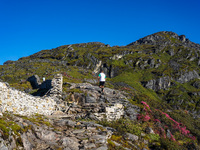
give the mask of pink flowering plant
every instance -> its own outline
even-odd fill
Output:
[[[149,122],[148,126],[150,123],[150,121],[154,131],[154,132],[160,135],[160,137],[167,138],[167,137],[171,139],[172,141],[176,141],[184,138],[188,138],[192,140],[196,140],[196,138],[191,134],[189,130],[186,129],[186,125],[185,127],[182,123],[177,122],[177,121],[170,117],[170,115],[157,109],[151,109],[149,105],[146,102],[142,101],[143,106],[144,106],[141,114],[138,115],[138,120],[144,122]]]

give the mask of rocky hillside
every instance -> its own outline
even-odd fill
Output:
[[[7,114],[3,112],[2,123],[3,127],[12,122],[20,126],[20,135],[16,136],[12,127],[2,130],[2,134],[7,134],[7,136],[1,136],[5,148],[10,142],[10,138],[19,139],[19,147],[27,149],[33,148],[42,149],[114,149],[199,149],[200,135],[200,83],[199,76],[200,72],[199,68],[200,62],[200,45],[192,42],[183,35],[178,35],[172,32],[159,32],[154,34],[147,36],[125,46],[111,46],[98,42],[66,45],[50,50],[43,50],[30,56],[21,58],[17,61],[7,61],[0,68],[0,79],[16,89],[35,96],[46,96],[52,88],[51,81],[56,74],[60,73],[63,77],[62,94],[55,100],[58,106],[57,112],[53,116],[45,117],[40,117],[44,121],[37,124],[37,116],[30,118],[17,115],[12,115],[5,120]],[[107,76],[106,88],[103,95],[98,87],[97,78],[100,69],[103,69]],[[53,143],[48,142],[49,137],[41,137],[47,134],[45,133],[39,136],[39,130],[50,133]],[[35,144],[37,140],[41,141],[41,145]],[[72,142],[75,142],[75,147],[70,147]],[[7,132],[10,128],[13,132],[8,134]],[[44,76],[46,81],[40,82]],[[49,126],[45,126],[44,122],[48,122]],[[58,140],[52,139],[58,136]],[[62,126],[67,124],[67,128]],[[20,124],[26,124],[26,127]],[[36,131],[40,126],[42,127]]]

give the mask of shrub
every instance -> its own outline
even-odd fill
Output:
[[[109,121],[104,121],[98,122],[101,124],[105,126],[109,126],[117,130],[120,134],[129,133],[139,136],[140,136],[142,131],[142,127],[135,121],[134,121],[127,119],[119,119],[119,120],[108,122]]]

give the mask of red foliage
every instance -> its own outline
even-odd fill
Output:
[[[70,78],[72,77],[65,72],[62,72],[62,75],[67,77]]]
[[[143,101],[140,103],[144,104],[144,109],[145,111],[149,110],[151,112],[150,106],[145,102]]]
[[[160,123],[162,122],[157,118],[152,117],[155,116],[153,112],[151,111],[150,107],[146,102],[142,101],[141,103],[145,106],[144,107],[145,114],[140,114],[137,116],[138,120],[140,120],[145,121],[145,122],[150,120],[151,119],[155,122],[159,123],[159,125],[158,125],[160,129],[155,131],[157,132],[156,133],[160,134],[159,135],[164,137],[165,139],[166,137],[165,130],[161,127],[164,126],[165,129],[167,129],[169,128],[167,125],[161,125],[164,124],[164,122]],[[181,123],[179,123],[170,117],[168,114],[161,111],[157,109],[155,109],[155,111],[160,112],[161,116],[162,114],[164,115],[175,124],[173,124],[173,129],[175,129],[179,130],[181,134],[188,137],[193,140],[197,139],[194,136],[190,135],[190,131],[186,129],[185,125],[184,127]],[[176,141],[176,140],[172,134],[170,132],[171,138],[174,141]]]
[[[145,115],[139,114],[137,117],[138,120],[147,121],[149,121],[151,119],[149,115],[147,114]]]
[[[143,101],[140,103],[144,104],[144,110],[146,114],[145,115],[141,114],[140,114],[137,116],[138,120],[147,121],[149,121],[151,118],[148,111],[152,112],[149,106],[146,102]]]
[[[176,141],[173,135],[170,133],[171,139],[174,141]]]

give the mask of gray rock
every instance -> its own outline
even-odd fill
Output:
[[[188,60],[190,61],[194,61],[196,58],[197,57],[192,57]]]
[[[97,100],[93,95],[87,94],[86,98],[85,102],[86,100],[86,103],[96,103],[97,101]]]
[[[132,120],[136,120],[137,118],[138,113],[140,109],[139,108],[139,107],[132,105],[128,106],[125,110],[125,114],[128,118]]]
[[[117,141],[111,141],[115,144],[113,145],[120,147],[118,146],[123,146],[121,144],[116,142]]]
[[[52,131],[46,130],[40,127],[37,127],[35,128],[36,134],[41,140],[52,142],[56,140],[56,133]]]
[[[95,149],[97,150],[107,150],[108,148],[106,144],[105,146],[102,146]]]
[[[65,119],[60,119],[62,120],[58,120],[54,122],[55,125],[60,126],[65,126],[74,127],[76,123],[76,122],[71,120]]]
[[[76,134],[84,133],[85,131],[85,129],[76,129],[78,130],[74,130],[73,133]]]
[[[179,37],[176,33],[165,31],[161,32],[160,31],[160,35],[156,34],[149,35],[145,37],[138,40],[137,41],[130,44],[127,46],[136,45],[142,45],[140,44],[144,45],[142,44],[153,45],[161,45],[161,40],[162,41],[166,41],[164,42],[162,42],[162,45],[166,45],[171,43],[171,41],[169,40],[165,40],[165,36],[164,38],[161,34],[167,34],[174,38],[179,39]]]
[[[179,38],[181,42],[185,42],[186,40],[186,36],[184,35],[180,35]]]
[[[85,149],[91,149],[96,147],[97,146],[93,143],[86,143],[84,146]]]
[[[191,81],[189,80],[198,79],[200,78],[198,73],[194,70],[192,71],[187,72],[183,74],[182,73],[180,77],[175,80],[180,83],[185,83]]]
[[[22,142],[25,150],[30,150],[34,147],[33,146],[29,141],[27,136],[24,132],[21,136]]]
[[[124,135],[126,139],[133,141],[137,141],[139,138],[139,137],[133,134],[127,133]]]
[[[195,81],[197,82],[193,83],[193,86],[198,89],[200,89],[200,81]]]
[[[151,127],[147,127],[145,130],[146,133],[149,134],[154,134],[154,132],[152,128]]]
[[[171,67],[176,71],[178,71],[181,66],[181,65],[174,60],[170,60],[169,63],[170,67]]]
[[[171,133],[169,129],[167,129],[167,134],[166,134],[169,139],[171,138]]]
[[[198,65],[200,65],[200,60],[198,60]]]
[[[71,98],[73,102],[77,103],[79,105],[84,105],[86,100],[86,96],[82,93],[76,93],[72,94]]]
[[[79,143],[77,142],[73,139],[69,137],[65,137],[62,139],[61,140],[62,145],[68,147],[73,150],[79,150]],[[78,141],[78,140],[77,139],[77,141]]]
[[[110,73],[108,73],[110,78],[112,78],[118,75],[120,71],[119,67],[116,67],[111,65],[108,72]]]
[[[15,61],[9,60],[5,62],[4,61],[3,65],[15,64]]]
[[[9,150],[8,147],[3,144],[3,141],[0,145],[0,150]]]
[[[89,139],[95,140],[95,143],[100,144],[105,144],[107,140],[107,137],[103,135],[95,135],[93,136]]]
[[[41,85],[40,79],[38,75],[34,75],[30,77],[26,80],[30,82],[33,89],[35,89],[39,88],[40,83]]]
[[[10,142],[10,146],[9,149],[16,149],[17,147],[15,139],[13,136],[10,136],[9,138]]]
[[[150,59],[149,61],[148,59],[148,63],[152,69],[155,65],[155,60],[154,59]]]
[[[97,84],[98,82],[98,80],[96,79],[84,79],[85,82],[88,82],[92,84]]]
[[[169,49],[167,52],[170,56],[174,56],[174,50],[173,49]]]
[[[166,76],[167,77],[163,77],[158,79],[154,79],[147,82],[142,82],[142,83],[144,86],[145,87],[149,89],[151,89],[155,91],[157,91],[161,89],[166,89],[170,87],[171,85],[171,81],[170,77]]]

